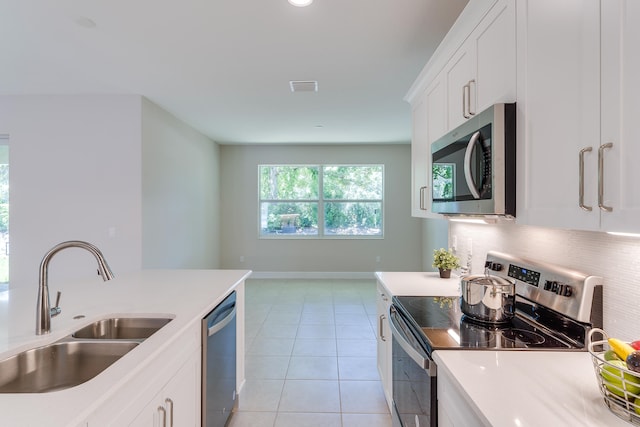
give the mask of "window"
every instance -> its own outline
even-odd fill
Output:
[[[383,237],[383,165],[259,165],[259,175],[260,237],[360,237]]]

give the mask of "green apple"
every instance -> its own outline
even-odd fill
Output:
[[[640,378],[630,373],[624,371],[627,367],[625,362],[620,360],[613,360],[602,365],[602,369],[600,373],[608,390],[617,395],[624,398],[626,397],[624,391],[637,396],[640,392]]]
[[[617,360],[621,360],[619,356],[612,350],[607,350],[604,354],[604,359],[608,361]]]

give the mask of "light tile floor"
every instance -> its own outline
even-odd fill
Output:
[[[246,282],[246,384],[239,398],[238,409],[231,418],[230,427],[391,427],[391,420],[376,368],[376,285],[374,280],[265,280],[251,279]]]

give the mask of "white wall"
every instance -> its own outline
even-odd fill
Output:
[[[422,263],[421,236],[421,220],[410,217],[410,145],[398,145],[345,146],[341,145],[305,146],[279,145],[267,146],[221,146],[222,196],[222,268],[247,268],[259,272],[371,272],[381,270],[420,270]],[[320,163],[348,164],[376,163],[385,165],[385,238],[381,240],[339,240],[323,239],[291,240],[258,239],[258,164],[316,164]],[[380,256],[380,263],[376,263],[376,256]],[[242,255],[246,261],[239,262]]]
[[[9,134],[10,182],[10,287],[26,286],[36,290],[40,260],[51,247],[62,241],[75,239],[89,241],[101,249],[116,275],[146,267],[169,268],[216,268],[219,264],[219,148],[216,144],[150,102],[137,95],[93,96],[0,96],[0,134]],[[56,281],[93,278],[100,283],[92,256],[78,248],[59,252],[51,263],[50,276],[53,293]]]
[[[477,274],[483,271],[484,260],[488,250],[501,251],[524,257],[552,263],[571,268],[590,275],[602,276],[604,280],[604,328],[610,336],[616,336],[628,340],[640,339],[639,317],[640,309],[640,238],[614,236],[599,232],[574,231],[515,225],[515,224],[481,225],[459,224],[451,223],[449,229],[449,237],[457,236],[459,255],[466,259],[468,249],[467,242],[469,236],[472,240],[473,266],[472,271]]]
[[[446,248],[448,247],[448,221],[444,219],[423,219],[422,231],[423,247],[422,267],[421,271],[437,271],[437,268],[432,267],[433,261],[433,252],[435,249]]]
[[[140,237],[140,205],[141,181],[140,177],[141,133],[140,117],[141,103],[139,96],[0,96],[0,134],[9,134],[10,168],[10,287],[15,288],[20,286],[37,287],[38,269],[41,258],[53,245],[65,240],[77,239],[89,241],[101,249],[115,273],[139,268],[141,256]],[[94,260],[89,254],[77,249],[71,249],[57,255],[51,264],[50,276],[53,287],[56,281],[80,277],[97,277]]]
[[[218,268],[220,261],[220,209],[219,146],[207,138],[151,102],[144,99],[142,109],[142,268]]]

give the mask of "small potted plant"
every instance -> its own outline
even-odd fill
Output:
[[[447,250],[443,248],[434,250],[434,256],[433,267],[439,268],[440,278],[450,278],[452,268],[455,269],[460,267],[459,259],[451,250]]]

